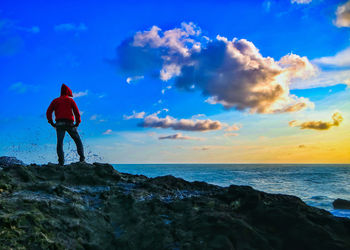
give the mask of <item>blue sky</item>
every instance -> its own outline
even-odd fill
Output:
[[[349,89],[350,77],[350,22],[345,16],[350,10],[350,1],[271,1],[126,1],[15,1],[4,0],[0,8],[0,122],[0,155],[14,155],[28,162],[55,162],[55,132],[47,123],[44,115],[51,100],[59,95],[61,83],[66,83],[76,94],[75,100],[82,113],[82,123],[79,129],[90,161],[103,160],[114,163],[193,162],[350,162],[348,123],[350,107]],[[310,128],[302,129],[302,123],[319,120],[330,126],[325,129]],[[332,115],[337,112],[341,114],[343,120],[337,125],[332,125]],[[65,147],[67,154],[75,148],[67,135]],[[259,67],[250,71],[239,56],[250,62],[249,67]],[[272,95],[262,101],[261,93]],[[288,125],[294,119],[296,127]],[[74,152],[68,159],[75,160]],[[283,86],[280,92],[276,86]],[[227,50],[231,46],[234,52]]]

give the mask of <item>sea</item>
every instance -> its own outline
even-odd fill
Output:
[[[172,175],[190,181],[202,181],[224,187],[232,185],[247,185],[253,187],[254,189],[270,193],[294,195],[299,197],[308,205],[327,210],[336,216],[350,218],[350,210],[346,210],[334,209],[332,205],[333,201],[338,198],[350,200],[350,164],[114,164],[115,169],[121,172],[133,174],[140,174],[149,177],[155,177],[167,175]]]

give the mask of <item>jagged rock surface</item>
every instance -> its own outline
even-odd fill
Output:
[[[172,176],[150,178],[140,175],[133,175],[117,172],[110,164],[99,164],[76,163],[61,167],[55,164],[22,166],[14,164],[1,164],[0,179],[0,249],[221,249],[233,249],[237,250],[260,249],[303,250],[301,249],[333,250],[350,249],[350,219],[332,216],[328,211],[308,206],[298,198],[293,196],[272,194],[257,191],[247,186],[232,186],[225,188],[200,182],[188,182]]]

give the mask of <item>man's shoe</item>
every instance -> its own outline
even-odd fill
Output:
[[[79,159],[80,162],[85,162],[85,157],[80,157],[80,161]]]

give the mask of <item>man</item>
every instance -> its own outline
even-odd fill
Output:
[[[58,161],[60,165],[64,165],[63,139],[64,138],[66,130],[76,144],[77,150],[80,157],[80,162],[85,161],[83,146],[79,135],[77,129],[81,121],[79,110],[74,100],[72,99],[73,95],[71,89],[64,84],[62,84],[61,89],[61,96],[53,100],[47,110],[46,114],[48,122],[56,129],[57,135],[57,149]],[[55,112],[55,117],[56,125],[52,119],[52,113]],[[75,119],[75,124],[73,123]]]

